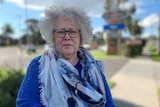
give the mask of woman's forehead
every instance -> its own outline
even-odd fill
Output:
[[[78,25],[76,21],[72,18],[59,17],[56,22],[57,24],[57,26],[69,26],[78,27]]]

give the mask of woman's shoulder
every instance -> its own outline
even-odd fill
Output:
[[[38,68],[39,64],[39,59],[40,61],[41,56],[39,56],[32,58],[32,60],[30,62],[28,66],[28,69],[33,69]]]
[[[33,58],[32,58],[31,62],[38,62],[40,60],[41,56],[42,55],[38,56],[37,56]]]
[[[37,56],[33,58],[32,58],[30,62],[30,64],[38,64],[41,57],[42,56]]]

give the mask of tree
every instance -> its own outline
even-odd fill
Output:
[[[140,34],[142,34],[143,28],[142,27],[138,25],[139,20],[135,20],[135,21],[132,26],[130,30],[130,32],[134,37],[138,39],[139,37],[140,39]]]
[[[105,6],[106,11],[110,9],[112,5],[113,2],[116,2],[112,0],[106,0],[105,4],[104,8]],[[128,1],[129,0],[116,0],[117,5],[121,5],[119,4],[124,3]]]
[[[11,24],[6,23],[8,24],[5,24],[2,28],[2,37],[4,38],[4,42],[6,45],[6,41],[11,35],[12,33],[13,35],[14,31],[10,25]]]
[[[124,23],[126,27],[126,31],[129,31],[130,34],[135,37],[140,36],[140,34],[141,34],[143,30],[142,27],[139,26],[138,23],[139,20],[135,20],[135,22],[132,17],[132,16],[136,11],[136,6],[137,5],[133,4],[129,7],[131,8],[125,9],[123,10],[127,11],[128,15],[123,19],[120,21]],[[112,5],[110,4],[114,1],[112,0],[106,0],[105,8],[107,12],[111,7]],[[124,3],[128,2],[128,0],[116,0],[117,5],[120,6],[121,5],[122,7]]]
[[[103,37],[103,32],[95,32],[97,33],[93,34],[93,41],[96,41],[98,45],[104,45],[105,43],[105,41]]]
[[[2,28],[2,35],[5,37],[9,37],[10,35],[10,34],[14,33],[14,32],[11,26],[9,25],[11,24],[5,24]]]
[[[41,39],[39,30],[38,25],[38,20],[34,19],[28,19],[27,21],[26,19],[26,23],[25,21],[27,28],[26,29],[26,33],[28,34],[25,34],[29,36],[29,39],[28,37],[29,41],[29,42],[33,42],[33,43],[37,44],[40,39]]]

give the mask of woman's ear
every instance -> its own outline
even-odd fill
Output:
[[[55,36],[53,35],[52,39],[54,44],[55,44]]]
[[[82,46],[83,45],[83,41],[81,33],[80,36],[80,42],[79,46]]]

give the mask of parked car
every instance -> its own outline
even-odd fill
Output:
[[[99,46],[99,50],[102,52],[107,52],[108,48],[108,46],[106,45],[101,45],[103,46]]]
[[[53,46],[51,46],[48,44],[44,44],[44,51],[45,51],[52,47]]]
[[[89,50],[91,49],[91,45],[89,44],[84,44],[84,46],[83,47]]]
[[[29,43],[26,47],[26,49],[27,53],[36,52],[36,47],[33,43]]]

